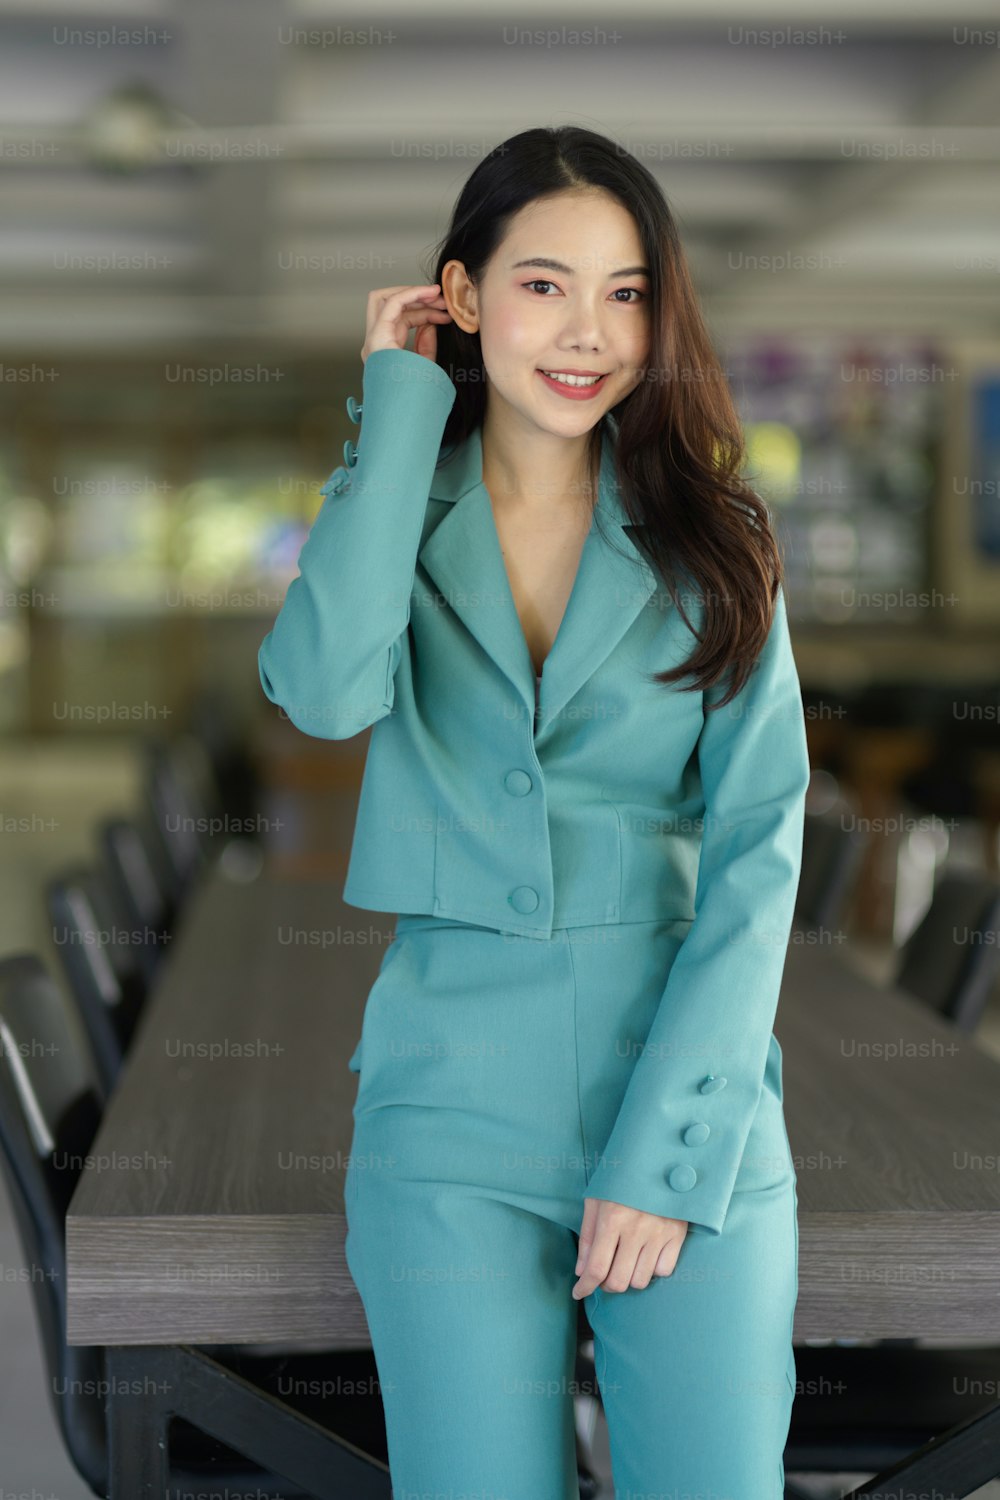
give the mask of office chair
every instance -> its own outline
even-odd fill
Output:
[[[224,689],[218,683],[199,690],[195,696],[188,711],[186,727],[202,744],[208,756],[223,808],[233,819],[250,820],[257,811],[261,793],[260,778],[255,761],[247,749],[245,729]]]
[[[142,745],[145,767],[142,784],[146,812],[159,840],[166,877],[169,881],[168,898],[179,908],[213,855],[216,842],[211,830],[211,819],[220,815],[221,803],[210,760],[201,742],[190,731],[170,736],[148,735]]]
[[[969,1035],[975,1032],[1000,968],[1000,884],[989,874],[956,869],[943,871],[927,911],[902,947],[895,982]]]
[[[45,883],[46,902],[52,927],[53,942],[92,1048],[104,1099],[111,1095],[149,990],[138,948],[105,873],[97,867],[75,866]]]
[[[0,1155],[30,1280],[46,1369],[46,1388],[70,1461],[96,1496],[109,1496],[109,1422],[125,1428],[139,1420],[134,1396],[120,1394],[107,1377],[104,1347],[67,1344],[65,1220],[85,1157],[97,1135],[102,1109],[97,1082],[74,1016],[39,957],[21,953],[0,958]],[[247,1491],[276,1500],[338,1500],[345,1492],[369,1500],[390,1500],[382,1404],[369,1394],[377,1385],[377,1372],[370,1349],[261,1357],[234,1346],[181,1346],[161,1351],[180,1366],[170,1384],[181,1401],[185,1356],[210,1353],[220,1363],[202,1359],[195,1372],[218,1385],[222,1373],[226,1399],[239,1402],[242,1425],[274,1450],[295,1454],[308,1441],[312,1455],[321,1447],[304,1488],[257,1464],[180,1415],[169,1423],[169,1484],[165,1500],[197,1493],[209,1500]],[[297,1393],[276,1410],[260,1398],[279,1379]],[[126,1422],[120,1402],[132,1402]]]
[[[856,826],[846,828],[843,817],[851,815],[846,808],[843,812],[805,813],[801,870],[795,905],[795,916],[809,928],[832,930],[836,927],[863,858],[868,835]]]
[[[135,818],[122,815],[105,817],[96,828],[97,841],[108,880],[119,905],[126,915],[129,927],[145,934],[145,941],[138,945],[137,953],[147,984],[153,981],[179,913],[170,898],[171,878],[164,865],[162,848],[149,821],[140,814]]]

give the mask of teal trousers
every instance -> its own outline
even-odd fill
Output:
[[[384,1406],[394,1500],[577,1500],[573,1404],[578,1305],[571,1295],[586,1185],[600,1157],[689,923],[664,921],[559,929],[549,938],[525,937],[431,916],[401,915],[366,1002],[360,1041],[348,1066],[359,1075],[352,1147],[345,1184],[348,1265],[366,1310]],[[762,1093],[721,1236],[691,1224],[672,1275],[620,1293],[596,1288],[585,1303],[594,1336],[596,1372],[608,1425],[616,1500],[782,1500],[784,1451],[794,1394],[793,1315],[798,1288],[796,1179],[783,1117],[780,1046],[772,1036]]]

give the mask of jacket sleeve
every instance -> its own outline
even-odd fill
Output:
[[[327,496],[298,557],[299,575],[291,581],[278,616],[258,651],[258,668],[263,691],[305,734],[328,739],[348,739],[390,713],[394,703],[394,677],[410,615],[410,600],[427,501],[446,421],[458,393],[452,381],[436,363],[411,351],[390,349],[371,352],[364,364],[361,428],[353,468],[338,470],[323,488]]]
[[[805,795],[810,773],[801,692],[789,637],[783,589],[778,591],[770,633],[746,683],[729,704],[706,713],[697,748],[705,808],[694,917],[673,963],[649,1035],[635,1065],[607,1146],[586,1188],[585,1196],[611,1200],[651,1213],[699,1224],[719,1236],[760,1097],[793,915],[801,863]],[[706,705],[724,696],[724,685],[716,684],[704,694]]]

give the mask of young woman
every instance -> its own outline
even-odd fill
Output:
[[[566,1500],[576,1496],[572,1377],[581,1297],[592,1327],[617,1495],[780,1500],[795,1371],[791,1340],[797,1285],[796,1179],[783,1117],[780,1049],[772,1030],[797,886],[808,763],[801,696],[788,634],[779,554],[766,508],[739,473],[744,451],[738,417],[700,315],[672,216],[652,175],[616,143],[582,128],[531,129],[497,146],[465,183],[429,284],[382,288],[368,302],[359,440],[332,477],[278,619],[259,650],[262,687],[305,733],[343,739],[373,725],[344,897],[351,905],[399,913],[349,1066],[360,1075],[346,1194],[348,1263],[366,1308],[384,1401],[394,1494]]]

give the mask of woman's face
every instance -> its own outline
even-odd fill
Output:
[[[530,204],[520,211],[490,261],[478,289],[469,282],[459,261],[450,262],[441,275],[450,313],[462,328],[480,331],[483,360],[489,382],[488,402],[509,405],[523,420],[554,434],[570,437],[586,433],[641,382],[651,346],[650,279],[643,269],[647,263],[634,220],[616,199],[601,190],[570,190]],[[551,382],[542,372],[595,372],[603,377],[592,391]]]

